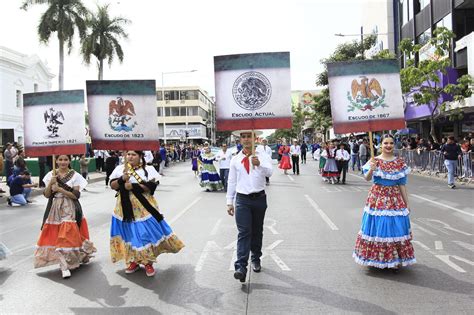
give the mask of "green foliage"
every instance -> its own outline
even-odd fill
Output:
[[[267,137],[267,138],[270,143],[274,143],[279,139],[285,138],[289,143],[293,139],[301,138],[301,134],[303,126],[305,122],[305,117],[308,117],[309,113],[305,111],[304,112],[300,106],[296,106],[292,108],[293,115],[292,120],[292,129],[277,129],[274,133]]]
[[[449,84],[444,87],[440,86],[440,73],[446,74],[446,68],[451,65],[451,61],[447,57],[452,41],[455,36],[453,32],[443,27],[439,27],[433,32],[433,36],[429,42],[434,49],[434,54],[433,58],[421,61],[416,63],[415,56],[419,51],[421,46],[417,44],[413,44],[409,39],[402,40],[399,46],[401,54],[404,54],[407,60],[405,68],[401,69],[400,74],[402,90],[403,94],[412,92],[412,97],[417,105],[428,104],[432,103],[431,122],[431,129],[430,133],[433,139],[437,141],[434,127],[434,123],[440,111],[444,111],[450,103],[446,102],[440,102],[441,94],[445,93],[452,96],[454,100],[462,103],[466,97],[470,97],[472,93],[471,87],[474,82],[472,77],[468,75],[464,75],[459,78],[456,84]],[[450,113],[450,119],[456,119],[460,117],[461,110],[457,110]]]
[[[123,26],[130,23],[128,19],[121,17],[110,17],[109,12],[109,4],[97,7],[97,12],[89,17],[86,22],[89,30],[81,42],[81,53],[85,63],[89,65],[91,62],[91,56],[94,56],[98,61],[99,79],[103,79],[103,61],[108,60],[109,67],[117,56],[120,62],[123,62],[124,54],[118,39],[127,39],[128,35],[124,30]]]

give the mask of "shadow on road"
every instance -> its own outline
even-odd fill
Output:
[[[370,268],[367,272],[368,276],[379,278],[386,280],[399,282],[416,286],[428,288],[440,291],[470,295],[474,292],[474,284],[470,282],[459,280],[442,271],[439,269],[432,268],[422,264],[417,264],[408,268],[403,268],[395,275],[391,270],[385,269]]]
[[[7,279],[13,274],[13,270],[10,269],[0,268],[0,286],[4,284]],[[0,301],[4,300],[3,299],[3,295],[1,293],[0,295]]]
[[[123,278],[151,291],[157,295],[161,301],[198,313],[202,312],[202,309],[193,310],[192,305],[195,304],[199,305],[206,309],[205,313],[219,313],[219,310],[222,310],[222,292],[212,288],[201,287],[196,283],[194,266],[188,264],[184,265],[176,265],[164,270],[160,270],[157,264],[156,273],[154,277],[150,278],[146,276],[143,269],[133,274],[127,274],[123,271],[116,272]]]
[[[397,314],[378,305],[341,295],[335,292],[327,290],[317,286],[310,285],[295,279],[283,273],[274,271],[266,268],[262,273],[264,273],[287,284],[285,286],[268,284],[254,283],[250,283],[250,296],[254,290],[266,290],[298,298],[303,298],[339,309],[345,312],[359,312],[365,314],[378,314],[393,315]]]
[[[125,304],[124,294],[130,289],[117,285],[110,285],[105,275],[102,271],[101,264],[93,262],[82,266],[78,269],[71,271],[72,275],[70,279],[63,279],[59,270],[58,269],[37,273],[38,276],[54,281],[60,284],[74,289],[74,294],[78,295],[98,304],[103,306],[101,309],[111,306],[119,307]]]

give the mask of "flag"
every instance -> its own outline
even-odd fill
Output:
[[[359,132],[401,129],[406,126],[400,80],[398,60],[384,59],[332,63],[328,63],[328,77],[332,116],[334,132],[340,134],[354,132]]]
[[[24,122],[24,134],[25,154],[28,156],[42,156],[66,154],[84,154],[86,150],[85,117],[84,90],[69,90],[67,91],[57,91],[51,92],[29,93],[23,95],[23,100],[24,110],[23,114]]]
[[[155,80],[125,80],[107,81],[86,81],[90,132],[94,149],[115,150],[158,150],[159,146],[158,141],[158,130],[156,96]]]
[[[216,100],[216,116],[217,130],[260,129],[292,128],[290,68],[290,52],[275,52],[273,53],[258,53],[218,56],[214,56]]]

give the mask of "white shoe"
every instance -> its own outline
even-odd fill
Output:
[[[71,273],[70,270],[62,270],[62,277],[65,279],[71,277]]]

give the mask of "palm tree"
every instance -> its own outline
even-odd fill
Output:
[[[48,43],[51,35],[53,32],[57,32],[57,36],[59,41],[59,56],[60,60],[59,65],[59,90],[63,90],[64,84],[64,45],[67,44],[69,55],[72,49],[72,41],[74,37],[75,31],[77,29],[81,38],[86,34],[86,20],[89,12],[83,4],[81,0],[25,0],[21,8],[27,10],[29,6],[37,4],[48,4],[49,7],[41,17],[38,27],[39,42]]]
[[[108,4],[103,6],[98,6],[98,11],[89,18],[87,22],[90,31],[82,41],[81,53],[83,56],[84,62],[89,65],[91,62],[91,55],[95,56],[98,61],[98,79],[103,80],[103,63],[105,59],[107,59],[110,67],[116,55],[121,63],[123,62],[124,54],[121,46],[119,42],[119,38],[127,39],[128,35],[124,30],[123,26],[130,23],[128,19],[121,17],[117,17],[111,18],[108,10],[109,6]]]

